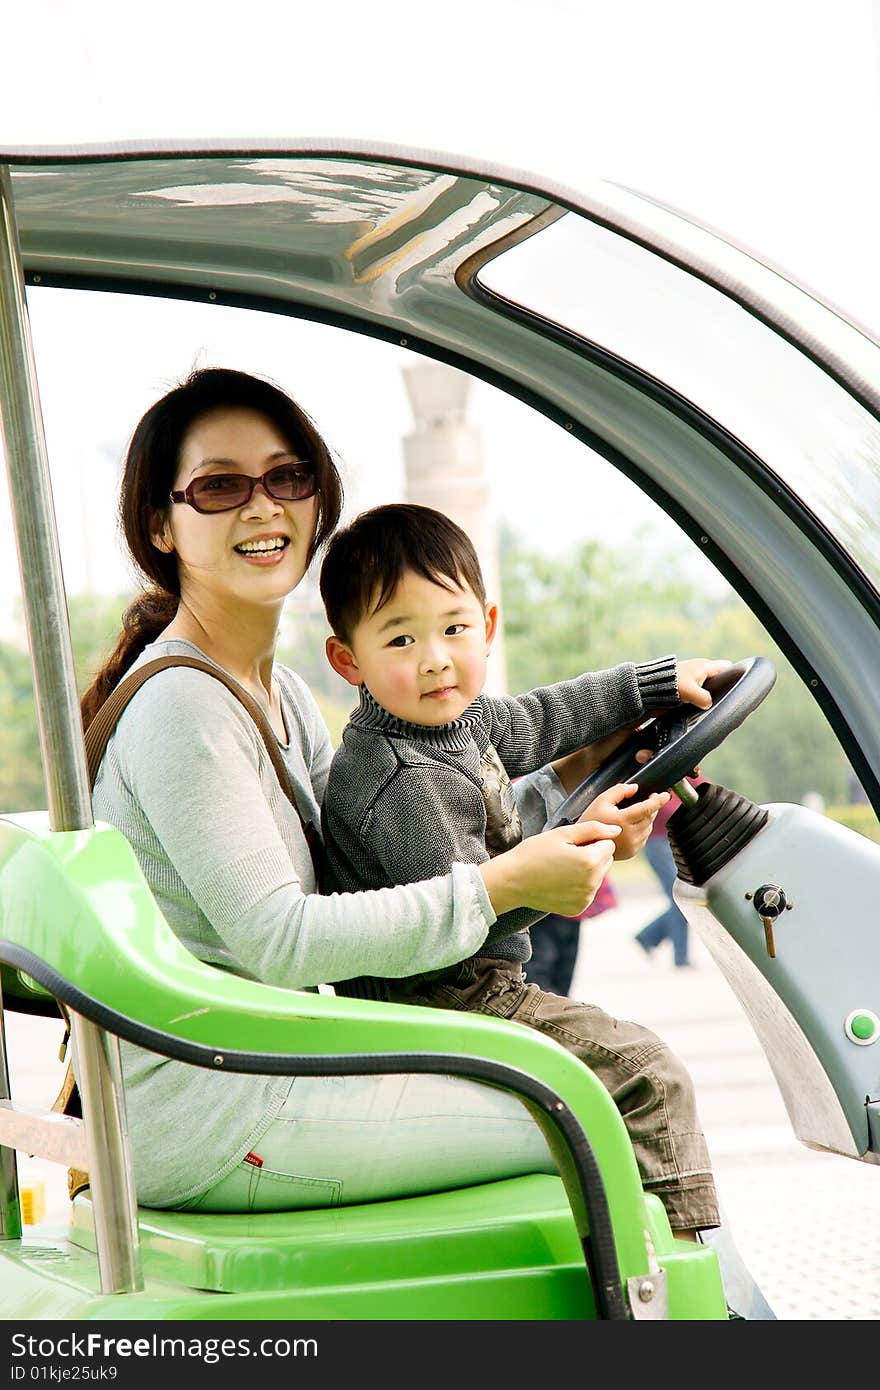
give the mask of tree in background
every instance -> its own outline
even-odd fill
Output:
[[[47,798],[41,764],[36,714],[29,656],[20,645],[0,642],[0,810],[19,811],[46,808]],[[90,594],[71,596],[68,601],[72,642],[78,689],[82,694],[115,643],[123,611],[129,601],[128,595],[109,597]]]
[[[6,643],[0,643],[0,810],[17,812],[45,807],[47,798],[39,754],[38,735],[28,654],[19,647]]]

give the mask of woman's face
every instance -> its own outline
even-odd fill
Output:
[[[282,501],[269,496],[262,486],[255,487],[247,503],[231,510],[207,514],[198,512],[186,503],[171,503],[160,529],[153,533],[154,544],[177,555],[182,596],[190,603],[211,599],[222,603],[231,600],[255,604],[277,604],[301,581],[306,569],[316,525],[318,501],[316,495],[300,501]],[[182,491],[197,477],[237,473],[259,478],[276,465],[301,459],[275,424],[256,410],[237,407],[216,409],[193,423],[184,437],[173,489]]]

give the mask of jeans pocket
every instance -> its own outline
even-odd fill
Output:
[[[339,1179],[310,1177],[264,1168],[252,1168],[248,1191],[248,1208],[251,1212],[292,1210],[331,1207],[341,1205],[343,1184]]]

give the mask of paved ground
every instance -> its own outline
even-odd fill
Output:
[[[573,992],[621,1016],[643,1021],[668,1040],[687,1063],[694,1078],[724,1208],[741,1252],[780,1319],[808,1320],[880,1319],[880,1168],[804,1149],[794,1138],[772,1073],[736,999],[699,941],[692,942],[693,970],[673,971],[669,955],[648,960],[632,940],[634,934],[662,905],[647,884],[637,883],[619,889],[621,906],[584,924]],[[38,1106],[51,1103],[64,1069],[54,1059],[61,1033],[60,1025],[8,1015],[7,1022],[14,1095]],[[66,1220],[67,1200],[62,1170],[23,1158],[21,1181],[42,1180],[48,1196],[47,1219]]]

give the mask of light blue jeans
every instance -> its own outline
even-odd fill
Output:
[[[296,1078],[281,1111],[255,1147],[255,1151],[212,1188],[185,1204],[185,1209],[218,1212],[287,1210],[358,1203],[439,1191],[535,1172],[554,1173],[558,1171],[540,1129],[524,1107],[509,1094],[456,1077],[423,1075]]]
[[[675,902],[672,891],[677,872],[671,849],[665,836],[655,836],[648,839],[645,846],[646,856],[668,900],[668,907],[636,935],[636,940],[649,952],[667,938],[672,941],[674,965],[679,967],[688,965],[688,922]]]

